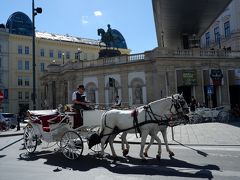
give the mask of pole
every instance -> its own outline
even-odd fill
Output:
[[[34,0],[32,0],[32,23],[33,21],[32,26],[33,31],[32,38],[32,52],[33,66],[32,64],[33,68],[33,90],[32,97],[33,105],[33,109],[36,110],[36,77],[35,66],[36,68],[35,59],[35,13]]]

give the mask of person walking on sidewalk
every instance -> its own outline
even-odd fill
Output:
[[[195,111],[197,103],[195,98],[194,97],[193,95],[191,98],[190,107],[190,111],[193,112]]]

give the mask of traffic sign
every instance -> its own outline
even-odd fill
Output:
[[[214,93],[214,89],[212,85],[208,85],[207,88],[207,93],[208,95],[212,95]]]

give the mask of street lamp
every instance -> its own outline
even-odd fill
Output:
[[[32,33],[33,31],[32,36],[32,52],[33,66],[32,64],[33,68],[33,91],[32,95],[33,107],[34,111],[36,108],[36,77],[35,66],[36,68],[35,59],[35,17],[37,14],[41,14],[42,12],[42,8],[37,7],[35,10],[34,4],[34,0],[32,0]]]
[[[78,48],[78,60],[80,63],[81,59],[80,54],[82,53],[81,48]]]
[[[62,55],[63,61],[63,65],[64,63],[64,57],[65,55],[63,51]]]

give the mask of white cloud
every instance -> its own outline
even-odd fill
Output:
[[[102,16],[102,12],[100,11],[95,11],[94,14],[96,16]]]
[[[82,16],[82,24],[88,24],[89,23],[87,19],[89,18],[86,16]]]

